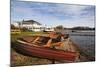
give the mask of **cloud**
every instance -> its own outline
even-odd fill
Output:
[[[58,24],[70,27],[75,26],[83,25],[84,26],[89,26],[93,27],[95,23],[95,6],[87,5],[78,5],[64,4],[50,3],[34,2],[29,2],[19,1],[15,2],[17,1],[12,1],[11,4],[11,16],[12,20],[31,19],[38,21],[44,24],[50,25],[54,25],[54,26]]]

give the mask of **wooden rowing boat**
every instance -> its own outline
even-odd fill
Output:
[[[60,61],[63,60],[71,61],[75,61],[78,56],[77,52],[65,51],[51,48],[47,48],[40,45],[44,45],[42,44],[38,44],[38,45],[34,43],[31,42],[37,37],[31,37],[33,36],[29,37],[30,36],[26,37],[23,37],[18,39],[17,42],[17,43],[14,47],[15,50],[25,55],[31,56],[34,57],[44,58],[47,59]]]

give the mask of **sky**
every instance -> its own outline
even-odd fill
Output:
[[[56,3],[48,3],[38,2],[34,2],[20,1],[12,0],[11,3],[11,22],[18,21],[22,21],[23,19],[26,20],[34,20],[41,23],[42,25],[51,26],[49,27],[54,27],[59,25],[63,25],[65,27],[73,27],[80,26],[95,27],[95,6],[93,5],[78,5],[72,4]]]

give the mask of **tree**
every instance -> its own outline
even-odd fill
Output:
[[[19,29],[21,29],[21,31],[25,32],[30,31],[32,30],[30,30],[25,27]]]
[[[56,25],[56,29],[63,30],[65,28],[61,25],[57,26]]]
[[[54,30],[57,32],[62,32],[64,29],[65,28],[61,25],[57,26],[56,26]]]
[[[15,27],[12,23],[11,25],[11,29],[14,29]]]
[[[19,29],[16,27],[12,24],[11,25],[11,29]]]
[[[94,30],[96,28],[84,27],[73,27],[72,30]]]

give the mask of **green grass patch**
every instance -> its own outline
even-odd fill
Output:
[[[16,40],[16,39],[24,36],[34,36],[38,35],[47,34],[47,32],[22,32],[19,34],[11,34],[11,42],[17,41]]]

